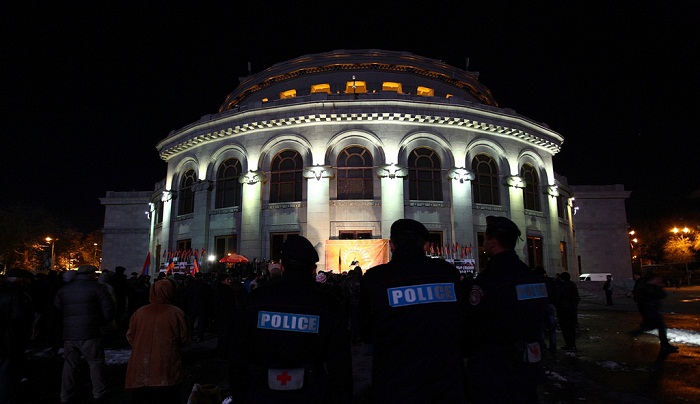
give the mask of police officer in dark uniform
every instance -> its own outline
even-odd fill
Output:
[[[425,251],[429,237],[426,227],[417,221],[409,219],[399,219],[391,225],[390,245],[392,257],[389,263],[370,268],[362,277],[360,288],[360,326],[363,340],[373,345],[372,387],[371,398],[374,403],[466,403],[464,387],[464,363],[461,348],[463,338],[462,329],[464,310],[458,269],[444,260],[427,257]]]
[[[231,386],[235,402],[256,403],[350,403],[352,399],[352,366],[351,347],[347,320],[342,303],[326,285],[315,282],[314,273],[319,257],[313,246],[305,237],[291,235],[281,247],[283,275],[280,281],[255,289],[246,298],[243,319],[237,332],[238,343],[233,360],[235,368]]]
[[[484,239],[484,250],[490,258],[483,271],[479,273],[472,287],[467,308],[468,349],[467,376],[470,401],[476,403],[537,403],[537,386],[547,380],[541,365],[543,316],[546,311],[547,299],[546,287],[517,255],[514,249],[521,233],[517,226],[505,217],[488,216]]]

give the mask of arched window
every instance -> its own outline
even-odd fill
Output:
[[[303,160],[300,154],[293,150],[283,150],[272,159],[271,165],[270,194],[269,202],[272,203],[302,201],[302,172]]]
[[[373,199],[373,177],[372,173],[373,159],[371,153],[366,148],[359,146],[352,146],[344,149],[339,155],[337,159],[337,200],[364,199]]]
[[[222,208],[236,206],[240,206],[242,184],[238,181],[242,170],[240,161],[235,158],[229,158],[222,163],[217,170],[216,181],[216,185],[215,208]]]
[[[540,211],[540,197],[538,192],[539,188],[539,181],[536,168],[529,164],[524,164],[521,168],[520,174],[526,184],[525,188],[523,189],[524,205],[525,209],[537,211]]]
[[[484,204],[499,205],[500,203],[498,180],[499,178],[497,165],[495,160],[486,154],[479,154],[472,160],[472,169],[477,177],[472,181],[474,202]]]
[[[178,215],[190,214],[194,212],[194,192],[192,187],[196,180],[196,174],[194,170],[187,170],[183,175],[180,184],[180,189],[178,193],[178,198],[179,202],[178,209]]]
[[[409,199],[414,200],[422,200],[443,201],[442,188],[441,163],[439,157],[436,152],[428,148],[421,147],[413,150],[408,157],[409,181]]]

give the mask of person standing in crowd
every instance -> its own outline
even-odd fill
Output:
[[[200,341],[204,340],[205,334],[209,329],[210,318],[213,312],[213,307],[212,302],[214,293],[214,289],[202,273],[201,272],[194,274],[194,279],[187,286],[185,290],[185,302],[187,309],[186,311],[188,318],[194,341]]]
[[[245,288],[240,282],[236,282],[232,274],[225,273],[221,273],[215,282],[213,312],[214,310],[214,322],[217,334],[217,346],[216,350],[220,359],[227,360],[232,343],[236,323],[240,318],[242,312],[245,295]]]
[[[289,236],[282,246],[281,263],[284,273],[281,280],[253,290],[246,298],[244,316],[237,329],[237,346],[242,348],[233,351],[231,361],[234,370],[230,376],[234,403],[350,403],[352,399],[352,360],[347,321],[342,304],[327,286],[314,281],[314,273],[319,256],[309,240],[301,236]]]
[[[360,266],[355,266],[344,280],[342,284],[344,299],[349,315],[349,326],[351,333],[351,339],[354,344],[358,344],[361,342],[361,338],[359,328],[359,310],[360,286],[363,273]]]
[[[606,280],[603,285],[603,289],[605,294],[606,300],[606,306],[613,306],[613,297],[612,299],[614,287],[612,277],[611,275],[607,275]]]
[[[430,235],[424,225],[412,219],[400,219],[391,224],[389,245],[393,256],[389,263],[370,268],[362,277],[360,285],[359,322],[363,341],[373,345],[372,383],[371,400],[376,403],[459,403],[466,402],[464,383],[463,338],[464,309],[461,295],[459,272],[454,266],[443,260],[432,259],[425,254]]]
[[[633,290],[633,296],[642,317],[641,325],[628,333],[632,336],[636,337],[647,331],[657,329],[660,343],[660,348],[662,352],[671,353],[677,352],[678,348],[670,344],[667,335],[667,327],[660,311],[661,303],[665,297],[666,293],[663,280],[651,270],[647,270],[645,274],[641,275],[635,272],[635,284]]]
[[[126,372],[125,389],[131,396],[131,403],[137,404],[166,403],[174,403],[181,402],[182,366],[181,346],[190,341],[190,330],[183,310],[171,304],[174,294],[173,281],[167,280],[156,281],[149,289],[150,303],[138,309],[131,317],[126,337],[132,349]]]
[[[514,250],[521,233],[516,224],[504,217],[487,216],[483,247],[489,259],[485,267],[474,280],[470,293],[467,315],[468,347],[467,377],[470,403],[537,403],[537,386],[547,381],[541,363],[542,329],[548,296],[546,286],[519,258]]]
[[[125,274],[126,268],[122,266],[117,266],[109,278],[109,284],[112,286],[116,300],[116,311],[115,320],[120,330],[125,331],[128,324],[127,299],[129,292],[129,286],[127,278]]]
[[[22,376],[25,349],[30,338],[34,316],[32,301],[25,289],[32,279],[32,273],[18,268],[13,268],[6,271],[4,279],[0,279],[0,403],[12,404],[20,402],[17,389]]]
[[[103,399],[108,393],[105,383],[105,357],[103,337],[103,328],[114,319],[116,310],[116,302],[104,285],[97,282],[96,272],[97,268],[91,265],[84,265],[79,267],[73,280],[65,284],[57,293],[54,303],[63,316],[64,362],[60,398],[61,402],[69,402],[74,398],[76,391],[76,374],[82,355],[88,363],[92,385],[93,397],[97,400]]]
[[[576,284],[571,279],[571,275],[567,271],[560,274],[556,289],[557,293],[555,305],[560,327],[565,344],[562,349],[566,351],[576,352],[576,332],[578,305],[581,299]]]
[[[551,354],[556,355],[557,349],[557,334],[556,313],[554,303],[556,300],[556,289],[555,280],[547,275],[546,270],[541,266],[537,266],[534,271],[539,281],[545,284],[548,293],[546,312],[544,317],[543,336],[543,340],[547,342],[549,351]]]

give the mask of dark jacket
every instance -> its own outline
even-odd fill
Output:
[[[352,363],[351,348],[347,321],[342,304],[326,285],[315,282],[310,274],[297,274],[287,270],[281,280],[253,290],[247,295],[242,321],[237,324],[237,345],[232,363],[236,365],[234,370],[234,402],[335,403],[350,403],[352,398]],[[268,388],[268,369],[283,369],[304,367],[307,371],[304,389],[296,391],[275,391]]]
[[[420,251],[410,251],[395,249],[389,263],[371,268],[363,275],[360,287],[360,304],[359,308],[360,328],[363,340],[374,345],[372,378],[373,386],[373,401],[379,403],[407,403],[442,402],[458,403],[465,401],[463,383],[464,371],[462,350],[463,336],[463,304],[458,270],[452,265],[441,259],[432,259]]]
[[[32,302],[30,296],[24,291],[22,287],[11,282],[0,284],[0,359],[12,357],[22,357],[24,354],[24,349],[29,338],[33,317]]]
[[[510,346],[519,341],[536,341],[540,339],[542,325],[541,320],[546,309],[548,292],[540,298],[526,299],[519,299],[517,285],[538,284],[543,283],[536,276],[519,258],[513,250],[500,253],[490,258],[485,268],[475,280],[470,295],[468,308],[469,340],[469,348],[478,349],[484,346]]]
[[[63,315],[63,340],[81,340],[97,338],[103,336],[103,327],[115,318],[116,302],[105,286],[101,284],[90,274],[77,274],[73,280],[61,287],[57,293],[54,304]]]

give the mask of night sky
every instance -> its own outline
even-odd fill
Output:
[[[700,3],[695,1],[599,2],[507,2],[503,1],[407,2],[277,2],[261,1],[208,5],[204,2],[48,2],[40,5],[26,2],[2,6],[0,49],[2,53],[2,171],[4,175],[0,206],[26,204],[44,207],[65,216],[85,231],[102,227],[104,209],[97,200],[108,191],[152,190],[167,171],[154,146],[171,132],[214,112],[247,72],[249,61],[254,74],[276,63],[304,55],[340,49],[379,49],[408,52],[442,61],[457,67],[479,72],[480,81],[491,90],[499,104],[551,128],[566,138],[561,152],[555,156],[555,170],[574,184],[623,184],[632,194],[627,206],[630,220],[671,212],[680,217],[699,202],[688,198],[700,189],[698,162],[700,146],[696,95],[700,89],[699,40]]]

